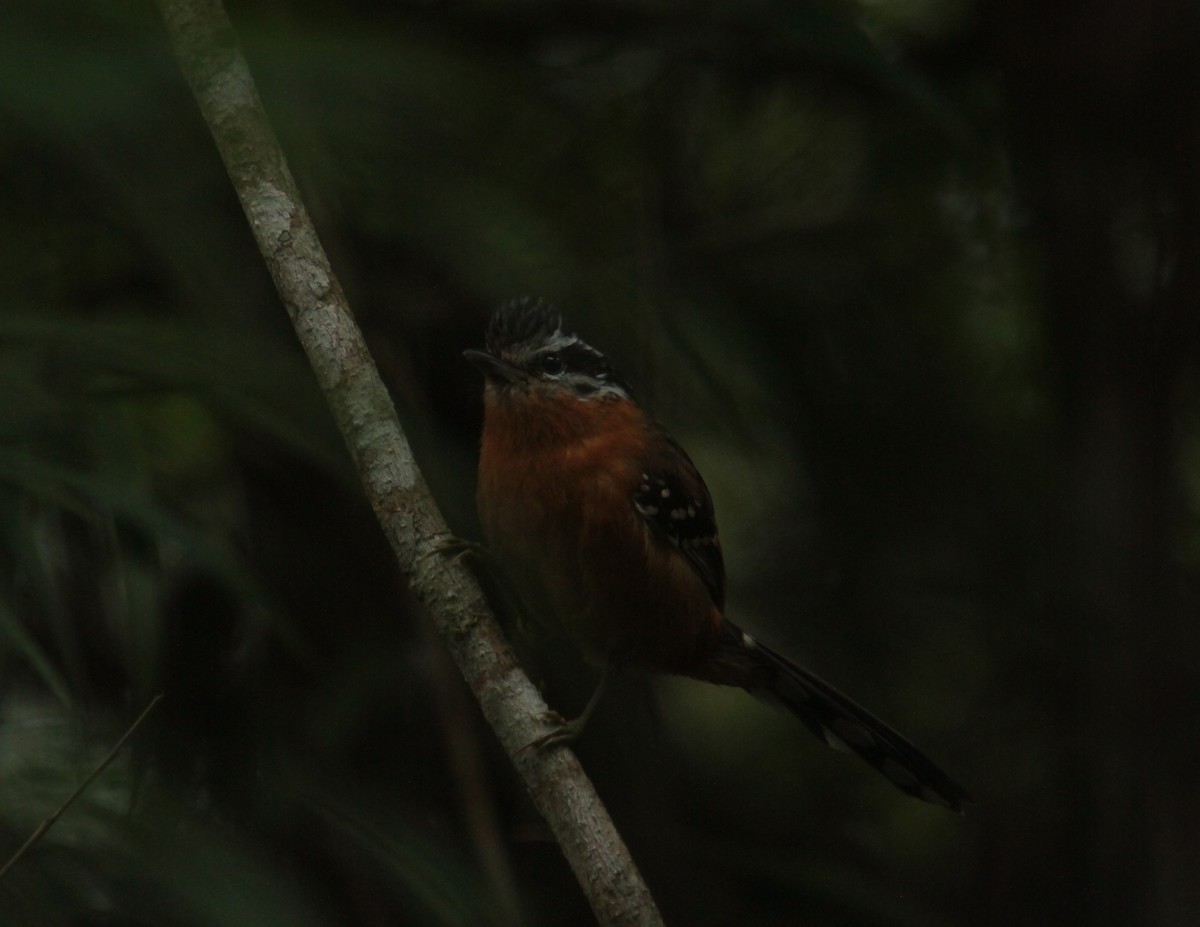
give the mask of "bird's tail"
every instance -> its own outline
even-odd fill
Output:
[[[856,754],[881,773],[900,790],[925,801],[942,805],[960,814],[970,800],[968,793],[898,732],[815,675],[726,622],[727,632],[710,675],[706,674],[709,681],[739,685],[761,700],[785,708],[831,747]]]

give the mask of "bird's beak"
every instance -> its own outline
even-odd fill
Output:
[[[523,372],[518,368],[484,351],[473,349],[463,351],[463,356],[475,366],[490,380],[506,382],[515,382],[524,376]]]

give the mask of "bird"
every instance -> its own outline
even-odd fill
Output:
[[[560,310],[545,300],[525,296],[499,305],[487,325],[484,348],[463,351],[484,376],[484,415],[478,468],[477,505],[486,546],[525,610],[543,624],[577,643],[586,658],[606,668],[631,666],[742,689],[791,713],[829,746],[858,755],[904,793],[962,814],[971,796],[905,737],[822,679],[742,630],[726,614],[726,573],[711,494],[695,464],[672,435],[643,409],[603,353],[564,328]],[[543,740],[549,743],[575,736],[599,699],[607,673],[580,718]]]

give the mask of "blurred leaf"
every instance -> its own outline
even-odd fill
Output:
[[[197,530],[175,517],[141,487],[136,487],[108,476],[75,469],[24,453],[0,449],[0,481],[16,487],[32,496],[65,503],[72,499],[78,501],[64,507],[108,512],[152,538],[176,547],[186,558],[223,579],[253,602],[264,598],[255,578],[230,550],[205,533]]]
[[[770,14],[764,16],[764,23],[773,25],[777,31],[762,34],[777,36],[781,47],[798,62],[807,61],[837,66],[870,81],[910,107],[913,111],[941,133],[947,141],[964,148],[973,140],[973,133],[938,88],[911,66],[882,50],[861,27],[846,14],[834,10],[827,3],[772,0]]]
[[[56,371],[50,388],[60,401],[72,398],[76,403],[163,387],[187,390],[210,401],[222,414],[260,434],[269,435],[298,456],[336,475],[350,476],[345,456],[309,369],[297,352],[283,350],[277,343],[242,332],[226,332],[178,320],[46,318],[7,312],[0,315],[0,339],[7,340],[9,350],[39,352],[46,369]],[[27,365],[13,368],[44,378],[46,373]],[[27,392],[36,396],[45,387],[24,383]]]
[[[480,890],[445,852],[406,821],[390,816],[386,823],[379,819],[383,808],[378,806],[369,810],[367,816],[345,805],[317,801],[314,809],[336,833],[352,842],[380,867],[398,895],[410,895],[413,900],[414,917],[421,923],[467,926],[485,923],[484,913],[479,908]]]
[[[26,630],[20,620],[6,602],[0,599],[0,659],[4,656],[5,650],[11,650],[30,667],[63,708],[71,709],[73,701],[69,687],[63,675],[58,671],[45,651]]]

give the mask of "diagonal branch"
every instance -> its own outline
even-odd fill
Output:
[[[0,869],[0,880],[4,879],[7,874],[21,859],[67,811],[71,806],[108,767],[149,716],[164,696],[160,693],[154,696],[141,713],[87,777],[80,783],[72,794],[51,814],[42,821],[18,850]]]
[[[662,922],[648,890],[580,764],[570,750],[521,750],[542,733],[536,721],[548,708],[518,664],[473,577],[461,565],[440,555],[436,544],[450,533],[411,454],[388,394],[377,373],[274,136],[232,28],[219,0],[157,0],[174,52],[211,131],[262,254],[360,474],[368,498],[408,580],[430,609],[438,630],[536,804],[554,832],[601,924],[655,925]]]

